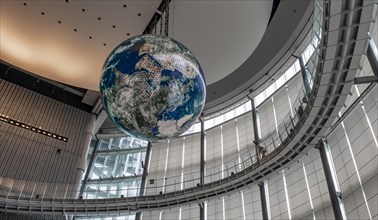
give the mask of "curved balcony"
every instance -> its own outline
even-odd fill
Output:
[[[315,50],[313,57],[312,71],[314,76],[313,87],[306,103],[300,103],[304,111],[297,111],[292,115],[288,113],[279,128],[277,135],[270,135],[264,139],[266,153],[263,157],[258,158],[247,151],[225,163],[225,168],[221,171],[212,173],[206,177],[211,181],[202,185],[197,185],[199,178],[193,178],[165,185],[164,194],[156,187],[156,192],[151,195],[137,196],[138,188],[132,188],[118,198],[100,199],[69,199],[78,195],[78,185],[66,184],[54,184],[20,181],[0,177],[0,211],[17,213],[56,214],[114,214],[163,209],[184,204],[197,203],[210,200],[226,194],[246,188],[265,179],[296,162],[301,157],[314,148],[323,135],[336,119],[339,111],[343,105],[351,88],[362,55],[366,49],[371,14],[375,6],[373,2],[359,1],[351,1],[344,4],[332,4],[328,1],[314,1],[313,25],[312,36],[320,40],[320,44]],[[165,182],[165,179],[161,179],[156,182]],[[109,193],[108,190],[101,193]]]

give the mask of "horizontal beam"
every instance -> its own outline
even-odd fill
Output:
[[[127,181],[131,181],[140,179],[143,176],[141,175],[134,175],[132,176],[127,176],[121,177],[109,178],[93,179],[88,179],[87,184],[103,184],[114,183],[118,183]]]
[[[378,82],[378,76],[366,76],[362,77],[356,77],[354,80],[354,84],[366,84],[371,83]]]
[[[147,148],[145,147],[140,147],[138,148],[129,148],[121,149],[103,150],[98,150],[97,153],[99,155],[112,155],[125,154],[125,153],[129,154],[134,153],[145,152]]]
[[[106,139],[117,138],[128,137],[128,135],[124,133],[115,133],[101,134],[102,133],[98,134],[95,136],[99,139]]]

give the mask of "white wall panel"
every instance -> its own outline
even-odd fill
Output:
[[[189,187],[194,184],[195,186],[198,182],[199,184],[200,172],[200,156],[201,158],[200,151],[201,151],[200,146],[200,134],[195,134],[185,137],[185,144],[184,165],[184,174],[185,180],[189,181],[194,179],[196,181],[186,184],[185,188],[186,187]]]
[[[366,112],[370,121],[373,132],[377,140],[378,138],[378,86],[376,85],[374,89],[370,92],[370,95],[369,95],[363,99],[363,102],[365,109]]]
[[[310,200],[307,189],[302,163],[298,163],[286,170],[285,171],[286,182],[289,199],[291,211],[291,217],[294,219],[302,219],[306,216],[310,215],[312,213],[311,208]]]
[[[164,142],[160,142],[152,143],[151,151],[151,155],[150,168],[147,179],[147,185],[146,194],[155,194],[160,193],[158,192],[162,190],[163,183],[163,179],[165,174],[164,170],[165,168],[165,163],[167,154],[168,142],[166,141],[162,141]],[[153,182],[153,184],[150,183]]]
[[[224,197],[218,197],[220,198],[215,198],[208,202],[207,208],[208,220],[220,220],[224,219],[223,216],[223,205],[222,198]]]
[[[222,161],[221,158],[221,129],[220,127],[216,127],[206,131],[206,149],[207,153],[205,154],[207,155],[206,162],[206,176],[208,176],[212,175],[215,173],[220,173],[216,177],[212,176],[212,181],[217,180],[213,178],[221,179],[221,175],[220,174]],[[206,178],[206,182],[210,182],[209,176],[208,178]]]
[[[179,218],[179,208],[177,207],[172,207],[174,208],[166,209],[162,210],[162,218],[160,219],[164,220],[166,219],[169,220],[178,220]],[[156,219],[157,215],[155,218]]]
[[[243,156],[245,152],[249,152],[251,150],[253,156],[255,154],[254,145],[253,143],[254,137],[253,125],[252,120],[252,115],[250,112],[238,118],[237,119],[238,134],[239,140],[239,144],[241,153]],[[252,150],[250,149],[253,148]]]
[[[199,219],[200,209],[199,210],[199,205],[195,204],[193,204],[189,205],[180,207],[182,208],[181,219],[184,220],[195,220]]]
[[[165,188],[165,192],[169,192],[174,191],[176,187],[176,190],[180,190],[180,187],[174,186],[176,185],[174,184],[179,184],[181,181],[182,165],[182,161],[183,145],[184,141],[183,138],[178,138],[170,141],[169,148],[168,160],[166,176]]]
[[[225,169],[228,168],[232,170],[229,171],[235,173],[240,170],[238,170],[232,169],[230,168],[235,167],[235,163],[238,167],[238,150],[236,132],[236,124],[235,120],[232,120],[222,125],[223,142],[224,160]]]
[[[271,218],[274,219],[286,219],[289,217],[288,214],[286,199],[285,194],[284,184],[282,176],[282,172],[278,175],[274,176],[273,177],[269,179],[268,184],[269,192],[269,196],[271,211]]]
[[[226,209],[225,215],[226,219],[243,219],[243,209],[242,204],[241,193],[240,192],[236,192],[229,195],[230,196],[225,196],[225,211]]]
[[[260,198],[260,194],[259,187],[256,185],[252,186],[250,187],[252,188],[243,190],[244,196],[244,202],[246,215],[246,219],[262,219],[261,202]]]
[[[271,139],[269,136],[276,133],[276,129],[273,111],[273,105],[271,99],[272,98],[269,98],[257,108],[260,122],[261,136],[262,141],[263,141],[267,138]]]
[[[143,212],[142,218],[140,219],[145,220],[159,220],[159,215],[160,211],[158,210],[152,210],[154,211],[149,211]]]
[[[286,119],[285,123],[286,122],[287,123],[291,122],[287,119],[289,119],[287,116],[291,114],[290,111],[290,107],[289,103],[285,86],[282,86],[273,96],[274,100],[275,112],[276,110],[277,123],[279,127],[284,121]]]

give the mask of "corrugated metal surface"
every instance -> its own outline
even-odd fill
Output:
[[[3,220],[66,220],[66,217],[62,215],[21,215],[20,213],[20,215],[12,213],[4,213],[0,212],[0,219]]]
[[[0,122],[0,176],[16,179],[31,181],[47,182],[72,183],[75,177],[75,165],[80,156],[80,153],[83,146],[86,124],[89,118],[90,114],[78,109],[21,87],[9,82],[0,79],[0,113],[18,121],[38,127],[69,138],[67,143],[32,131],[3,122]],[[56,151],[61,148],[60,154]]]

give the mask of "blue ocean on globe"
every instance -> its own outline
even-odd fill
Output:
[[[190,128],[199,117],[204,107],[206,96],[206,88],[205,79],[200,65],[192,53],[182,44],[168,37],[157,35],[139,35],[124,41],[111,52],[104,64],[102,77],[100,81],[100,94],[102,102],[109,117],[122,131],[134,137],[152,142],[177,137]]]

